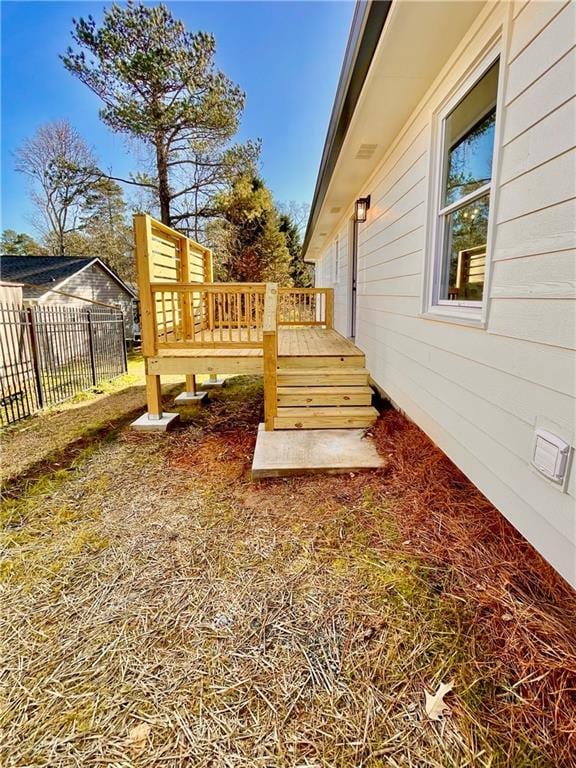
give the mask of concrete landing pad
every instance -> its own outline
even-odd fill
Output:
[[[166,413],[165,411],[160,419],[150,419],[148,413],[145,413],[133,422],[131,423],[130,428],[137,431],[161,432],[165,432],[180,419],[180,413]]]
[[[289,430],[265,431],[264,425],[260,423],[258,432],[252,467],[252,479],[257,479],[322,473],[335,474],[379,468],[385,465],[370,438],[364,438],[364,429]]]

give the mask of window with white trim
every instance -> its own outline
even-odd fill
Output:
[[[438,202],[437,257],[434,277],[433,304],[444,308],[461,307],[472,310],[481,308],[484,296],[490,202],[493,166],[499,62],[495,61],[442,120],[442,183]]]

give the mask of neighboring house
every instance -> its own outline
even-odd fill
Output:
[[[576,270],[575,55],[576,3],[565,2],[393,2],[358,3],[327,136],[304,246],[306,259],[315,262],[317,286],[335,286],[335,328],[351,337],[364,352],[375,385],[414,420],[567,580],[576,586],[576,468],[571,464],[575,425],[575,286]]]
[[[21,308],[23,301],[23,284],[8,282],[0,280],[0,304],[8,307]]]
[[[0,274],[3,279],[23,284],[23,298],[25,304],[36,303],[43,305],[70,305],[96,308],[101,305],[114,307],[122,310],[125,318],[126,339],[133,339],[134,335],[136,295],[135,291],[125,283],[108,267],[98,258],[86,258],[35,256],[22,256],[2,255],[0,266]]]

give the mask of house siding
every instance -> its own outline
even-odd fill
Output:
[[[125,291],[116,280],[115,280],[97,264],[93,264],[70,278],[58,290],[71,296],[66,296],[61,293],[47,293],[42,299],[42,305],[62,305],[90,307],[89,301],[98,302],[116,307],[124,312],[126,339],[134,338],[133,321],[132,296]],[[72,297],[87,299],[86,303]]]
[[[491,4],[417,108],[385,160],[362,191],[373,199],[368,222],[359,226],[357,322],[356,343],[366,352],[367,364],[376,385],[413,419],[446,453],[566,579],[576,586],[576,472],[573,468],[566,493],[539,475],[530,463],[535,424],[552,428],[573,444],[575,416],[575,232],[575,79],[574,36],[576,4],[532,1],[524,4]],[[499,29],[503,29],[501,63],[502,89],[500,139],[492,213],[494,224],[485,328],[423,316],[430,222],[428,199],[432,183],[433,113],[465,77],[474,61]],[[345,246],[353,200],[337,231],[342,259],[335,291],[335,326],[346,335],[349,321],[349,256]],[[333,285],[334,232],[317,266],[317,285]]]

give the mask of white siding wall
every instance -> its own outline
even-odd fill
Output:
[[[317,266],[315,285],[325,287],[332,287],[334,291],[334,321],[335,327],[343,336],[349,336],[350,332],[349,299],[350,289],[350,239],[349,224],[346,224],[338,235],[338,242],[333,238],[326,251],[326,256]],[[338,252],[338,269],[336,265],[336,252]]]
[[[367,364],[377,385],[402,409],[418,423],[483,492],[571,583],[576,585],[576,464],[566,494],[541,476],[529,464],[535,423],[551,426],[574,444],[575,404],[575,285],[576,273],[575,226],[575,73],[574,38],[576,3],[533,1],[489,6],[482,24],[471,33],[411,118],[382,165],[361,193],[373,196],[369,222],[360,226],[359,249],[357,344],[367,353]],[[504,79],[502,139],[497,177],[498,192],[492,214],[496,220],[487,320],[485,329],[422,316],[424,275],[427,262],[429,168],[433,112],[464,77],[467,69],[502,24],[504,28],[501,74]],[[348,320],[346,267],[336,291],[337,328],[345,331]],[[317,267],[317,285],[332,285],[334,248],[331,242]],[[348,238],[347,219],[341,220],[340,241]]]

